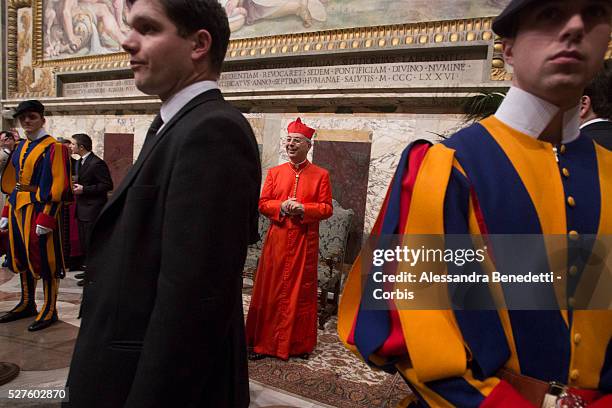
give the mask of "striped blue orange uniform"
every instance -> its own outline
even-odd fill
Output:
[[[361,265],[359,258],[351,270],[340,303],[338,330],[343,343],[370,365],[391,372],[400,372],[418,398],[414,403],[417,407],[533,407],[511,386],[495,374],[503,368],[547,382],[556,381],[584,391],[595,407],[612,406],[612,372],[612,311],[608,310],[517,310],[400,310],[391,302],[388,310],[373,310],[363,307]],[[373,235],[396,234],[590,234],[612,234],[612,154],[584,136],[562,145],[556,155],[552,145],[520,132],[492,116],[459,132],[442,143],[432,146],[423,140],[413,143],[404,152],[373,231]],[[579,280],[581,271],[567,264],[571,276]]]
[[[9,232],[10,250],[7,258],[9,267],[13,272],[21,274],[22,296],[20,303],[12,311],[17,312],[29,308],[36,308],[34,296],[36,284],[36,280],[43,278],[45,302],[36,320],[48,320],[57,314],[56,307],[59,279],[64,277],[65,271],[61,245],[59,218],[62,202],[70,200],[72,193],[70,171],[70,155],[66,147],[48,134],[34,141],[27,139],[20,142],[13,153],[2,175],[2,191],[9,196],[2,215],[9,218]],[[52,232],[40,236],[36,234],[36,225],[52,229]],[[15,187],[19,184],[26,187],[20,191]]]

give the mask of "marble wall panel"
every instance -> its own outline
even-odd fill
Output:
[[[350,208],[355,212],[347,244],[345,262],[352,263],[357,255],[361,245],[364,225],[370,156],[370,143],[335,141],[315,141],[313,149],[313,163],[329,171],[332,185],[332,197],[344,208]]]
[[[104,133],[133,134],[133,160],[135,160],[140,151],[148,128],[155,115],[140,115],[127,113],[114,115],[110,114],[102,115],[58,115],[48,116],[45,127],[50,134],[57,137],[62,137],[69,138],[72,134],[79,133],[86,133],[92,138],[93,146],[93,150],[99,157],[104,157]],[[23,130],[19,131],[23,136]]]
[[[247,120],[253,130],[257,143],[263,145],[263,137],[265,122],[265,117],[261,113],[256,115],[248,115]]]
[[[133,164],[134,148],[134,135],[125,133],[105,133],[104,138],[104,159],[109,167],[115,190],[118,187],[125,176]]]
[[[441,115],[407,114],[393,120],[375,120],[371,121],[373,136],[366,210],[364,227],[365,237],[370,233],[383,202],[388,187],[396,168],[403,150],[410,143],[419,139],[426,139],[436,143],[442,139],[439,135],[450,135],[461,127],[461,115]]]
[[[322,130],[322,140],[330,140],[327,134],[336,130],[353,131],[358,133],[349,132],[341,141],[361,143],[371,143],[371,148],[364,219],[364,233],[369,233],[382,204],[389,183],[397,165],[402,150],[412,141],[422,138],[435,141],[440,139],[439,134],[450,134],[462,126],[460,115],[432,113],[414,114],[405,113],[397,114],[371,113],[347,114],[319,113],[255,113],[245,115],[253,128],[261,153],[262,167],[264,179],[268,168],[287,162],[284,146],[287,125],[298,116],[311,127]],[[104,158],[104,133],[120,133],[133,134],[133,160],[137,158],[154,115],[123,111],[116,114],[92,115],[56,115],[48,117],[46,128],[52,135],[66,137],[78,132],[83,132],[92,136],[95,153]],[[360,132],[367,132],[370,137],[366,140]],[[313,158],[311,149],[309,160]]]
[[[262,152],[261,156],[262,172],[262,184],[266,176],[268,169],[279,164],[280,145],[278,141],[281,127],[281,119],[280,115],[269,114],[265,116],[262,138]],[[251,115],[247,115],[248,118]]]

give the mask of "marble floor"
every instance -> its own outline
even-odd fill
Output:
[[[29,319],[4,324],[0,325],[0,361],[12,362],[21,366],[21,373],[14,380],[0,387],[0,407],[52,407],[59,406],[58,402],[52,403],[37,400],[19,401],[8,398],[10,390],[45,389],[60,390],[64,387],[68,373],[68,367],[72,353],[73,341],[76,337],[80,322],[77,318],[80,303],[81,291],[73,277],[74,272],[69,272],[67,277],[61,282],[58,303],[58,310],[61,321],[47,329],[39,332],[31,333],[25,330],[30,323]],[[331,406],[317,403],[251,380],[250,384],[251,402],[250,408],[322,408]],[[9,310],[19,301],[19,277],[0,267],[0,313]],[[47,356],[43,361],[37,357],[44,348]],[[37,289],[37,298],[42,299],[42,287]]]

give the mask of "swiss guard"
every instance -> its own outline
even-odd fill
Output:
[[[70,156],[68,149],[47,133],[44,128],[45,120],[43,104],[36,100],[30,100],[19,103],[13,116],[18,119],[27,137],[19,143],[11,156],[2,176],[1,182],[2,192],[8,195],[8,201],[4,208],[0,222],[0,229],[9,229],[10,250],[7,256],[7,263],[10,270],[20,275],[21,283],[21,300],[14,308],[0,317],[0,324],[24,318],[36,316],[34,322],[28,327],[28,331],[37,331],[48,327],[58,320],[56,304],[60,279],[65,275],[64,261],[62,253],[59,220],[62,203],[71,200]],[[40,278],[43,282],[44,294],[44,303],[41,309],[37,309],[35,298],[36,283]]]
[[[592,237],[602,242],[612,234],[612,153],[579,132],[580,102],[585,87],[601,68],[610,38],[612,7],[610,3],[586,0],[562,0],[556,1],[512,0],[491,26],[502,39],[504,59],[513,67],[513,83],[497,113],[462,130],[435,146],[425,141],[415,141],[404,151],[371,237],[401,235],[410,240],[424,234],[443,236],[446,245],[461,236],[476,240],[496,240],[504,235],[515,237],[513,244],[528,236],[537,244],[538,256],[522,256],[493,244],[490,259],[473,267],[482,271],[561,271],[557,283],[518,286],[509,284],[472,286],[469,300],[479,299],[484,306],[412,308],[392,298],[384,308],[371,308],[372,290],[378,284],[357,259],[346,283],[339,307],[338,332],[345,345],[373,367],[400,373],[412,390],[415,401],[404,400],[400,406],[448,408],[453,407],[495,408],[612,407],[612,313],[605,278],[590,287],[607,292],[606,306],[588,307],[575,296],[597,276],[589,266],[605,265]],[[460,278],[471,271],[448,262],[443,273]],[[516,299],[518,294],[523,295],[523,307],[504,307],[505,302]],[[404,270],[405,263],[389,264],[389,275]],[[552,236],[560,237],[554,246]],[[367,261],[367,251],[360,256]]]

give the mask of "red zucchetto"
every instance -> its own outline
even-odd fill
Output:
[[[302,123],[300,118],[299,117],[294,121],[289,124],[287,129],[288,133],[298,133],[311,140],[315,132],[315,129],[313,129]]]

